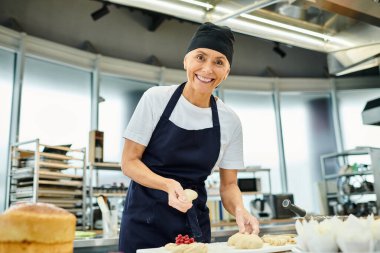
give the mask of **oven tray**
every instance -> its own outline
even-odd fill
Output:
[[[46,179],[62,179],[66,178],[67,179],[71,179],[82,180],[83,177],[79,175],[67,174],[60,172],[58,172],[46,170],[41,169],[40,171],[39,169],[39,178]],[[33,178],[34,176],[34,169],[30,167],[24,167],[26,168],[14,169],[13,172],[13,178],[16,179],[24,179]]]
[[[68,187],[82,187],[82,181],[78,181],[62,180],[39,180],[38,183],[40,185],[52,185]],[[33,185],[33,180],[29,181],[18,182],[18,186],[20,187],[25,186],[29,186]]]

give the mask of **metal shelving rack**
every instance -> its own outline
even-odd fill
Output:
[[[126,192],[120,193],[94,193],[94,188],[95,186],[99,186],[99,171],[103,170],[108,171],[117,171],[121,172],[121,165],[117,163],[95,162],[90,162],[89,165],[89,178],[88,187],[87,192],[88,190],[89,212],[89,222],[88,224],[91,229],[95,228],[94,227],[93,221],[94,217],[94,197],[99,197],[97,196],[102,195],[106,197],[119,198],[125,198],[126,194]],[[95,173],[95,181],[93,181],[94,175],[94,171]]]
[[[357,148],[336,153],[331,153],[323,155],[320,158],[322,174],[324,185],[325,199],[326,197],[325,205],[325,209],[328,213],[330,201],[336,198],[339,202],[339,198],[344,197],[349,198],[352,196],[365,195],[369,195],[371,194],[376,196],[376,204],[379,215],[380,209],[380,148],[368,147],[357,147]],[[367,176],[369,175],[373,175],[374,181],[373,185],[375,190],[372,192],[368,192],[351,193],[348,195],[342,195],[339,191],[337,186],[336,192],[331,192],[330,189],[333,184],[337,185],[339,179],[343,177],[362,176]],[[371,170],[357,172],[340,174],[338,171],[339,167],[343,165],[348,165],[348,158],[354,156],[369,156]],[[330,159],[337,159],[338,164],[341,165],[335,168],[334,171],[328,173],[326,163]]]
[[[74,149],[63,146],[53,146],[40,143],[39,139],[29,141],[16,143],[11,146],[10,155],[11,157],[8,172],[9,181],[7,199],[7,205],[9,206],[18,202],[35,202],[49,203],[63,208],[77,216],[77,227],[81,227],[85,230],[86,218],[86,169],[86,148]]]

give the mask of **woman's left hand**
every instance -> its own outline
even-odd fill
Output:
[[[246,233],[253,234],[251,233],[258,234],[259,232],[259,221],[255,217],[248,213],[248,211],[246,209],[242,208],[238,207],[240,208],[236,208],[235,216],[236,218],[236,222],[239,228],[239,232],[242,233]]]

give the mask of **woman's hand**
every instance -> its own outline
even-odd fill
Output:
[[[253,216],[248,213],[248,211],[242,208],[238,207],[235,212],[236,222],[239,228],[239,232],[242,233],[246,233],[253,234],[251,233],[258,234],[259,232],[259,223],[257,219]]]
[[[192,206],[192,202],[187,200],[186,196],[182,187],[180,183],[175,180],[169,178],[166,184],[167,185],[168,201],[169,206],[170,206],[184,213],[188,211]]]

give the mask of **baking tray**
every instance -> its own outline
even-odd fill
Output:
[[[82,181],[78,181],[62,180],[39,180],[38,183],[40,185],[52,185],[64,187],[82,187],[83,184]],[[33,180],[29,181],[18,182],[17,186],[18,185],[20,187],[33,185]]]
[[[226,242],[219,242],[217,243],[211,243],[207,244],[208,248],[208,253],[269,253],[276,252],[291,251],[297,245],[293,244],[287,244],[283,246],[272,246],[266,243],[265,242],[263,247],[259,249],[235,249],[234,247],[228,246]],[[167,250],[163,247],[159,247],[161,248],[142,249],[138,249],[136,253],[167,253],[171,252]]]
[[[82,202],[80,201],[68,202],[70,201],[64,201],[57,199],[53,199],[47,198],[49,199],[42,198],[38,198],[38,202],[45,203],[53,204],[59,207],[64,208],[74,208],[80,206],[81,206]]]
[[[39,187],[38,192],[38,196],[41,197],[69,197],[82,196],[82,190],[69,188],[69,189],[54,187]],[[27,187],[21,187],[17,188],[15,194],[18,195],[32,196],[33,192],[33,188],[34,187],[31,186]]]
[[[82,180],[83,177],[79,175],[67,174],[61,172],[45,170],[40,168],[39,173],[39,178],[46,179],[67,179]],[[35,177],[34,176],[34,168],[28,167],[23,167],[25,168],[15,169],[13,171],[13,178],[16,179],[21,180],[31,178]]]

